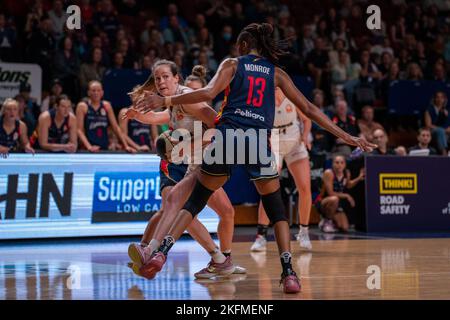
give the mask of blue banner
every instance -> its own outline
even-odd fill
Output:
[[[98,222],[106,219],[98,219],[99,216],[108,217],[105,221],[130,220],[140,220],[139,213],[152,213],[158,211],[161,205],[160,186],[160,181],[159,172],[96,172],[94,177],[93,214],[93,221]],[[99,213],[118,213],[115,215],[99,215]]]
[[[448,184],[450,180],[450,158],[437,156],[417,157],[373,156],[368,156],[366,160],[366,220],[368,232],[412,232],[416,231],[431,232],[450,231],[450,194]]]

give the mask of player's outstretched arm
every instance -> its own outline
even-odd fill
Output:
[[[163,97],[156,95],[157,94],[146,93],[142,99],[138,102],[136,107],[138,111],[143,112],[161,107],[161,106],[180,105],[180,104],[187,105],[192,105],[197,103],[209,101],[213,99],[228,86],[232,79],[236,70],[237,60],[231,58],[223,61],[220,65],[217,72],[208,84],[203,88],[191,92],[173,96]],[[188,107],[185,111],[189,112]]]
[[[306,98],[296,87],[289,76],[284,71],[279,68],[276,68],[275,78],[276,80],[276,86],[279,86],[288,99],[292,101],[296,107],[308,117],[314,121],[319,125],[337,137],[342,139],[347,144],[359,147],[365,151],[370,151],[378,146],[369,142],[362,138],[351,136],[336,125],[316,106],[306,99]]]

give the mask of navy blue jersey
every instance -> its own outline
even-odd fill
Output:
[[[90,144],[99,146],[103,150],[107,150],[109,143],[108,134],[107,130],[109,125],[109,121],[106,109],[102,101],[97,111],[88,103],[88,109],[85,118],[85,125],[84,127],[86,136]]]
[[[150,144],[150,125],[141,123],[141,122],[134,120],[129,120],[128,123],[128,134],[131,139],[137,144],[141,146],[145,145],[149,146]]]
[[[12,132],[8,133],[5,130],[3,126],[3,116],[1,116],[0,119],[0,145],[6,147],[7,147],[12,151],[17,150],[19,146],[20,128],[20,121],[18,120],[15,121],[15,126]]]
[[[48,143],[62,144],[66,144],[69,143],[70,138],[69,115],[65,117],[63,122],[61,126],[59,128],[57,125],[55,119],[56,113],[55,109],[53,109],[49,111],[51,118],[51,124],[48,130]]]
[[[254,55],[245,55],[238,58],[238,65],[233,79],[228,87],[226,88],[224,102],[218,116],[217,124],[225,123],[229,123],[238,128],[244,128],[266,129],[271,130],[273,126],[275,111],[275,85],[274,81],[275,67],[268,59]]]

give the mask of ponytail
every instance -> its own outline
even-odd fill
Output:
[[[249,45],[249,47],[257,49],[259,53],[275,64],[277,64],[279,57],[288,53],[281,49],[283,43],[275,41],[273,37],[273,28],[271,24],[267,23],[251,23],[243,29],[239,35],[238,39],[238,43],[242,41],[246,41]]]

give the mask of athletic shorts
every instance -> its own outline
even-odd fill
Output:
[[[282,168],[283,160],[289,165],[297,160],[306,159],[309,157],[305,146],[303,142],[300,142],[300,130],[296,124],[290,126],[279,131],[278,136],[272,136],[271,141],[272,149],[277,161],[278,166]]]
[[[227,129],[233,132],[238,128],[232,124],[226,122],[219,124],[216,128],[216,135],[213,139],[212,143],[207,146],[204,153],[203,162],[201,166],[201,171],[212,176],[231,176],[231,172],[234,165],[239,164],[243,166],[250,177],[250,180],[270,179],[278,177],[277,167],[275,157],[270,147],[270,132],[266,135],[260,135],[258,130],[252,131],[246,135],[231,135],[227,134]]]
[[[188,169],[188,164],[176,164],[168,162],[165,160],[161,160],[160,165],[160,193],[165,187],[174,186],[184,178]]]

